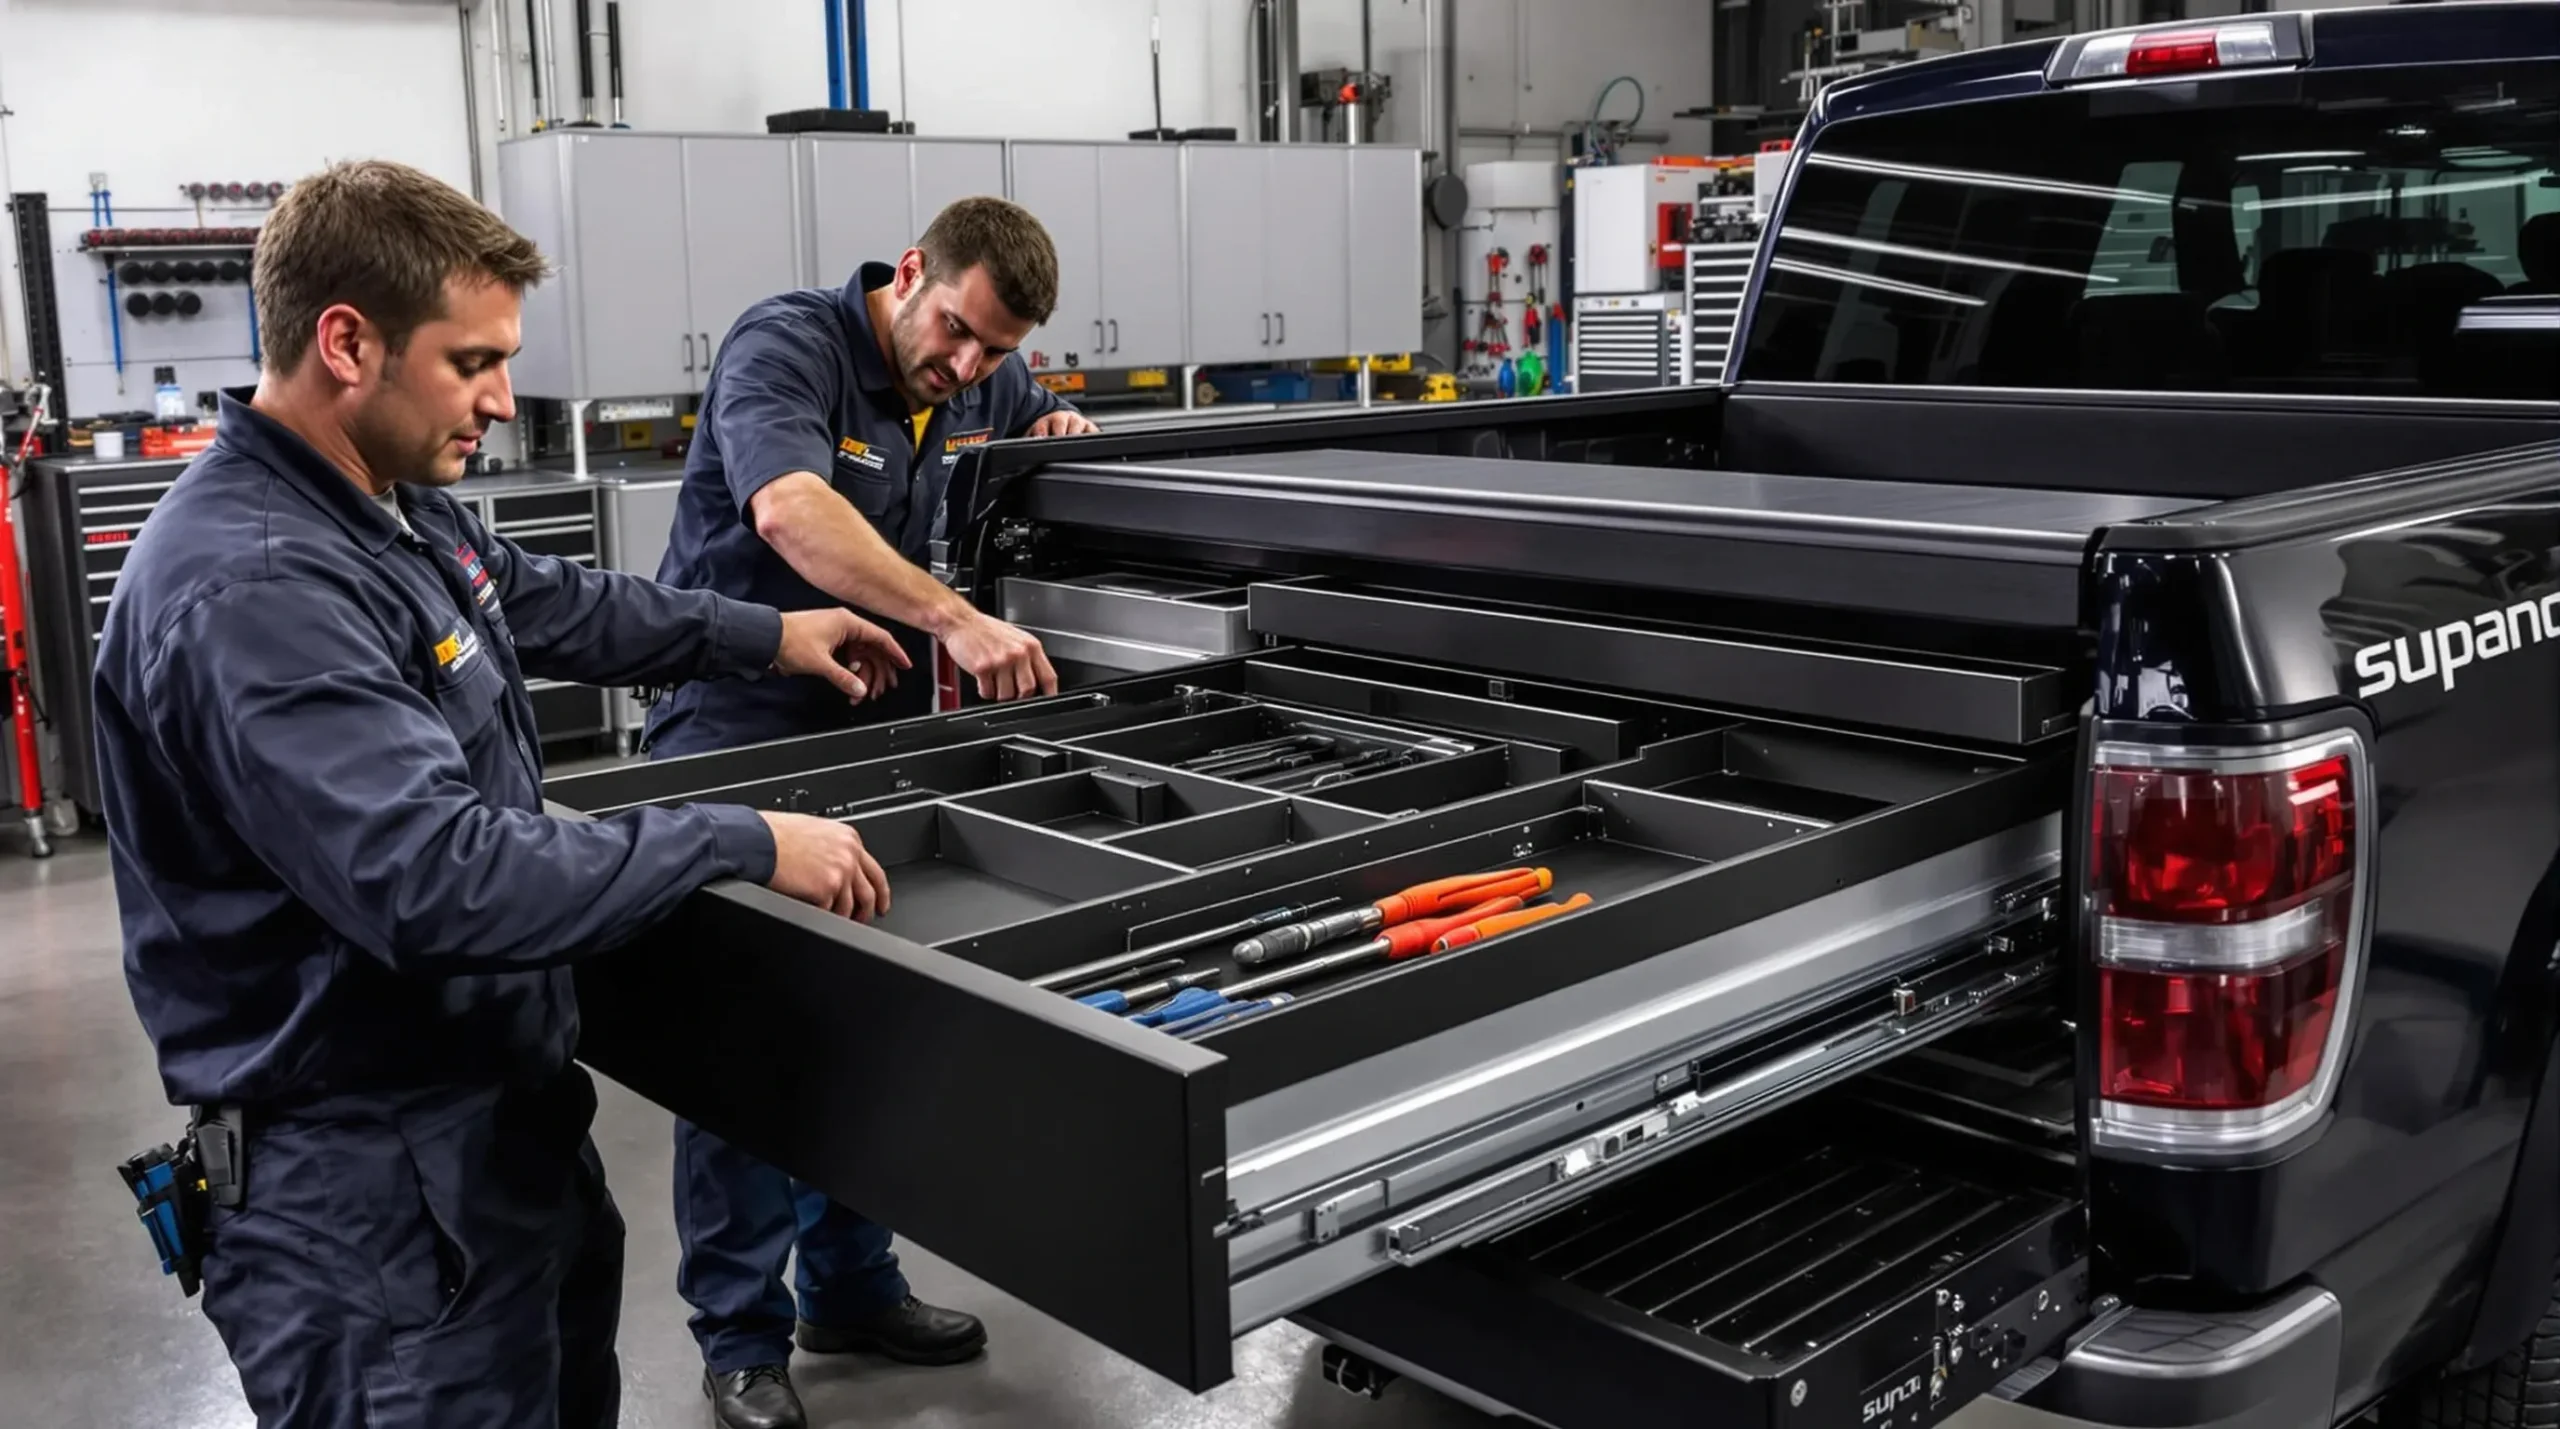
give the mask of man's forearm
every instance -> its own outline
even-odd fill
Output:
[[[847,502],[827,488],[775,490],[800,481],[795,476],[758,493],[755,515],[758,532],[802,578],[836,598],[935,636],[943,635],[972,611],[968,603],[924,569],[902,556]]]

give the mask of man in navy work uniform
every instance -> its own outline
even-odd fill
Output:
[[[1035,382],[1012,352],[1055,306],[1057,262],[1049,235],[1025,208],[981,196],[949,205],[895,264],[868,263],[840,290],[790,291],[749,308],[725,337],[705,386],[662,581],[795,610],[858,607],[892,623],[917,674],[891,695],[854,710],[808,679],[681,687],[655,707],[648,736],[652,757],[686,754],[926,712],[933,640],[995,700],[1056,692],[1056,676],[1033,636],[979,611],[929,573],[926,562],[953,467],[966,447],[993,439],[1090,433],[1095,427]],[[976,1318],[917,1302],[899,1271],[888,1230],[682,1120],[676,1124],[676,1219],[683,1250],[678,1286],[691,1305],[719,1421],[733,1429],[797,1429],[805,1420],[785,1368],[794,1342],[810,1353],[868,1350],[910,1363],[948,1364],[977,1355],[986,1337]],[[798,1304],[782,1275],[796,1245]]]
[[[521,293],[543,270],[535,247],[458,191],[398,164],[339,165],[291,188],[263,228],[253,272],[265,347],[260,385],[223,401],[217,439],[181,476],[131,550],[108,615],[97,664],[98,743],[130,988],[172,1101],[195,1109],[198,1137],[239,1135],[238,1175],[209,1174],[203,1298],[262,1426],[606,1426],[616,1422],[623,1227],[587,1133],[596,1095],[571,1058],[579,1026],[568,962],[632,936],[712,880],[740,878],[854,916],[886,906],[886,881],[851,829],[829,821],[718,806],[646,809],[592,822],[546,815],[525,674],[610,685],[646,680],[752,681],[767,670],[821,681],[840,701],[866,693],[855,666],[895,663],[890,637],[841,609],[790,614],[536,556],[492,535],[446,493],[488,426],[514,414],[507,364],[518,343]]]

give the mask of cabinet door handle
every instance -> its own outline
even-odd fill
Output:
[[[1261,345],[1270,346],[1271,338],[1271,316],[1270,312],[1261,313],[1262,329]]]
[[[687,332],[682,335],[685,356],[684,363],[684,371],[689,374],[695,371],[694,344],[693,333]]]
[[[1278,334],[1277,343],[1284,345],[1286,341],[1286,317],[1285,312],[1277,313],[1278,321]]]
[[[701,333],[701,370],[706,377],[713,367],[714,348],[707,331]]]
[[[1095,330],[1095,351],[1105,350],[1106,345],[1104,341],[1104,320],[1097,318],[1093,323]]]
[[[1118,324],[1116,318],[1108,320],[1109,334],[1110,332],[1109,350],[1116,353],[1120,347],[1120,342],[1118,334]]]

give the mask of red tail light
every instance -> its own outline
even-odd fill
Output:
[[[2124,72],[2129,78],[2218,68],[2220,63],[2218,43],[2214,31],[2161,33],[2141,36],[2130,46],[2124,61]]]
[[[2343,1052],[2345,1006],[2358,964],[2358,807],[2361,755],[2351,735],[2278,750],[2163,752],[2130,745],[2102,745],[2094,778],[2090,851],[2090,902],[2099,994],[2098,1140],[2162,1151],[2251,1148],[2278,1140],[2320,1110]]]
[[[2065,39],[2048,65],[2048,79],[2057,84],[2137,80],[2299,64],[2305,52],[2297,16],[2267,15],[2164,28],[2109,31]]]

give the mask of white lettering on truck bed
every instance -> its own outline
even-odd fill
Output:
[[[2448,692],[2455,688],[2459,669],[2547,640],[2560,626],[2560,590],[2556,592],[2402,637],[2365,646],[2356,651],[2352,663],[2359,680],[2358,697],[2370,697],[2400,686],[2435,680]]]

